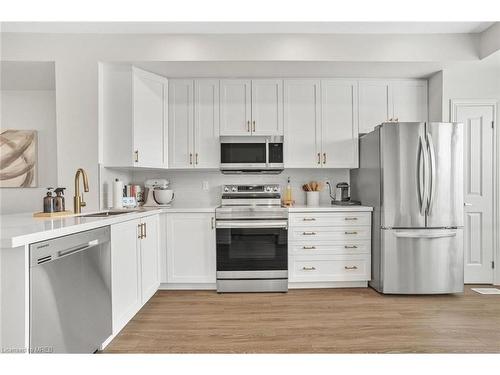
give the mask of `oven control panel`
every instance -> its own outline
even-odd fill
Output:
[[[222,190],[223,194],[246,194],[250,193],[255,194],[268,194],[270,193],[279,194],[281,189],[279,184],[267,184],[263,185],[223,185]]]

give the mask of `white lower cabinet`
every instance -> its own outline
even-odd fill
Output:
[[[159,285],[159,275],[158,260],[159,248],[158,215],[154,215],[111,225],[111,264],[112,286],[112,312],[113,334],[118,333],[156,291]]]
[[[168,213],[166,221],[167,232],[166,236],[167,250],[167,283],[182,284],[215,283],[216,279],[215,214],[208,212],[184,212],[182,213]]]
[[[331,286],[336,282],[368,282],[371,277],[371,212],[332,212],[326,213],[322,212],[291,213],[289,215],[289,283],[322,283],[326,286]]]

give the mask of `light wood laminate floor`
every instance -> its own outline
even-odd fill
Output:
[[[371,289],[331,289],[291,290],[286,294],[218,294],[213,291],[158,291],[155,295],[127,325],[104,351],[110,353],[385,353],[500,353],[500,295],[480,295],[472,292],[469,285],[463,295],[426,296],[383,296]]]

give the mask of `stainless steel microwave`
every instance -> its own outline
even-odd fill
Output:
[[[222,173],[231,174],[241,174],[245,173],[252,174],[258,173],[265,174],[280,174],[284,168],[283,157],[283,136],[268,136],[264,137],[252,136],[250,137],[220,137],[221,163],[220,168]]]

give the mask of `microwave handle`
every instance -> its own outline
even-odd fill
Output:
[[[265,142],[266,156],[266,167],[269,167],[269,142],[267,138],[266,138]]]

